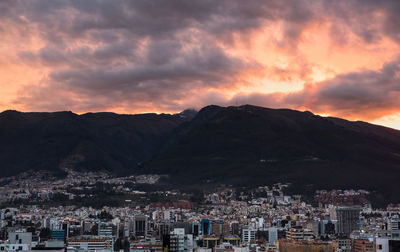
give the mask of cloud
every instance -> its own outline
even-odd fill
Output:
[[[380,39],[384,36],[387,36],[400,43],[400,18],[398,14],[400,10],[400,2],[395,0],[381,1],[368,0],[364,1],[363,0],[353,1],[334,1],[324,0],[324,8],[331,19],[333,23],[333,27],[344,24],[350,27],[352,32],[353,32],[365,40],[364,41],[372,43]]]
[[[154,1],[46,0],[18,1],[0,1],[0,48],[13,49],[15,56],[0,57],[0,62],[5,61],[38,71],[36,79],[28,79],[15,95],[12,105],[25,110],[72,110],[79,112],[108,110],[121,112],[160,111],[174,112],[190,107],[199,107],[213,103],[225,104],[248,103],[274,107],[307,108],[319,113],[329,113],[356,118],[376,118],[383,114],[397,110],[398,104],[394,98],[398,93],[398,60],[389,61],[390,56],[375,61],[374,66],[387,62],[381,69],[371,67],[367,70],[338,67],[345,59],[334,65],[326,62],[342,49],[372,51],[377,54],[389,43],[400,44],[400,1],[346,0],[331,1],[326,0],[236,1],[224,0],[184,1],[180,0]],[[283,93],[266,93],[265,89],[248,93],[252,86],[263,86],[259,83],[296,82],[306,83],[302,91]],[[330,36],[323,41],[334,52],[321,59],[313,55],[315,39],[325,32]],[[314,76],[316,68],[329,73],[329,80],[321,81]],[[362,65],[363,61],[358,59],[356,66]]]
[[[90,59],[91,64],[75,64],[85,68],[64,68],[50,73],[48,82],[52,83],[39,88],[42,91],[36,92],[28,91],[29,95],[20,97],[15,102],[24,104],[29,103],[36,103],[39,109],[54,109],[51,100],[59,97],[45,95],[53,90],[57,90],[57,93],[63,92],[67,95],[72,92],[79,98],[76,102],[80,100],[97,100],[111,104],[129,101],[157,104],[177,102],[195,89],[232,87],[235,82],[236,75],[245,71],[251,71],[257,68],[256,64],[233,57],[227,56],[221,49],[212,46],[207,48],[203,46],[181,52],[182,47],[171,45],[173,49],[164,53],[159,44],[149,46],[149,52],[145,51],[146,55],[142,61],[131,65],[107,65],[97,64],[98,60]],[[54,64],[65,56],[58,56],[56,51],[54,58],[50,53],[45,60],[51,59]],[[76,59],[72,56],[71,63]],[[172,52],[175,57],[169,57]],[[64,104],[69,107],[72,104]],[[97,53],[93,51],[92,56]],[[128,102],[131,106],[132,102]]]
[[[379,118],[383,115],[399,112],[400,104],[400,57],[392,62],[385,63],[378,71],[367,70],[339,75],[331,79],[311,85],[306,85],[304,89],[298,92],[286,93],[278,93],[262,94],[258,93],[248,94],[239,94],[226,103],[230,104],[237,102],[244,104],[255,104],[269,107],[282,108],[284,107],[309,109],[318,113],[329,113],[348,118],[358,118],[366,120],[371,120]]]

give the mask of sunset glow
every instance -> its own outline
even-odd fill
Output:
[[[117,1],[112,3],[105,1],[0,1],[0,110],[43,111],[70,110],[77,113],[104,111],[123,113],[163,112],[174,113],[189,108],[199,108],[212,104],[225,106],[247,104],[276,108],[308,109],[314,113],[370,122],[400,129],[400,4],[396,1],[340,1],[285,0],[281,1],[157,1]]]

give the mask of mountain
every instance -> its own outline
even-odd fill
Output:
[[[298,186],[298,190],[322,188],[328,189],[337,188],[359,188],[386,193],[380,196],[400,203],[400,185],[396,182],[400,176],[400,131],[363,122],[353,122],[337,118],[317,116],[311,113],[285,109],[271,109],[246,105],[237,107],[208,106],[197,112],[190,110],[174,115],[162,114],[121,115],[110,113],[91,113],[80,115],[69,112],[41,113],[24,113],[13,111],[6,111],[0,114],[0,170],[2,176],[14,175],[22,171],[31,170],[50,170],[62,173],[63,168],[82,170],[108,170],[118,175],[133,173],[155,173],[168,175],[168,182],[182,188],[222,185],[249,186],[264,185],[279,182],[289,182]]]
[[[229,184],[242,186],[259,185],[281,182],[290,182],[303,188],[307,186],[314,188],[362,188],[372,190],[383,190],[390,193],[398,202],[400,198],[394,192],[400,193],[400,187],[397,182],[400,175],[400,131],[363,122],[352,122],[337,118],[317,116],[311,113],[284,109],[271,109],[246,105],[238,107],[227,107],[209,106],[202,109],[193,120],[183,123],[174,131],[174,135],[164,149],[145,165],[145,170],[161,174],[169,174],[175,183],[184,185]]]
[[[160,150],[166,140],[174,129],[183,122],[191,119],[192,114],[179,114],[175,115],[161,114],[120,115],[112,113],[91,113],[80,115],[69,112],[41,113],[23,113],[15,111],[6,111],[0,114],[0,170],[2,176],[16,175],[20,172],[31,170],[48,170],[61,174],[65,168],[96,171],[106,170],[120,175],[130,173],[136,169],[140,163],[147,160]]]

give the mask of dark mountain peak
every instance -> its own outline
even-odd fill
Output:
[[[199,123],[207,120],[211,117],[213,116],[220,111],[224,109],[225,108],[215,105],[211,105],[204,107],[201,109],[199,111],[193,119],[192,121]]]
[[[0,115],[11,114],[15,114],[22,113],[16,110],[6,110],[2,112],[1,111]]]
[[[224,108],[225,107],[223,107],[216,105],[209,105],[207,106],[206,106],[201,109],[200,109],[199,113],[207,113],[220,110]]]
[[[68,115],[78,115],[70,111],[65,111],[47,112],[23,112],[15,110],[6,110],[2,112],[1,111],[0,115],[9,116],[7,115],[20,116],[51,116]]]
[[[229,109],[245,111],[249,112],[258,111],[265,110],[263,111],[270,109],[268,108],[263,107],[247,104],[243,105],[237,106],[230,106],[226,108]]]
[[[185,119],[187,120],[190,120],[194,118],[197,115],[198,111],[194,109],[185,109],[185,110],[175,115],[181,116],[180,117]]]
[[[120,116],[120,115],[122,116],[123,114],[119,114],[112,112],[89,112],[87,113],[81,114],[81,116],[95,117],[99,117],[103,116],[110,117]]]
[[[0,113],[0,118],[13,118],[18,117],[21,113],[21,112],[14,110],[6,110]]]

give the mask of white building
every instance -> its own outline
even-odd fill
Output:
[[[389,238],[376,238],[376,252],[389,252]]]
[[[9,239],[7,243],[1,244],[0,245],[0,250],[3,251],[27,251],[31,249],[32,237],[32,233],[30,232],[22,232],[16,231],[18,232],[10,232],[8,233],[8,237]]]
[[[400,245],[400,239],[387,237],[379,237],[375,239],[376,248],[376,252],[384,252],[399,251]]]
[[[170,232],[170,251],[192,251],[195,247],[195,245],[192,234],[185,234],[185,229],[183,228],[174,228],[174,230]]]
[[[242,231],[242,242],[246,244],[250,243],[253,240],[255,240],[255,236],[256,236],[257,229],[251,228],[244,228]]]
[[[396,215],[392,217],[389,222],[388,228],[391,232],[391,236],[394,238],[400,238],[400,218]]]

